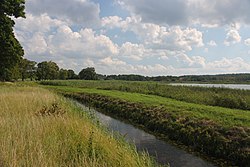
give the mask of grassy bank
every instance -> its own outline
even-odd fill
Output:
[[[100,109],[102,111],[117,117],[128,120],[133,123],[143,127],[152,132],[159,134],[186,145],[193,149],[213,157],[225,159],[228,163],[241,166],[247,166],[250,162],[250,112],[248,111],[209,106],[179,101],[169,98],[159,96],[125,92],[113,90],[105,90],[85,88],[78,88],[62,86],[46,86],[59,92]]]
[[[250,90],[237,90],[225,88],[209,88],[199,87],[177,86],[173,86],[158,82],[140,82],[118,81],[84,81],[77,80],[73,81],[42,81],[41,84],[47,85],[62,86],[66,86],[86,88],[92,88],[110,90],[117,90],[127,92],[132,92],[155,95],[192,103],[208,105],[213,106],[218,106],[237,109],[250,110]]]
[[[9,84],[1,84],[0,89],[0,166],[76,166],[132,166],[157,166],[146,154],[138,154],[135,150],[134,146],[128,144],[118,137],[112,135],[103,128],[96,125],[87,114],[85,114],[72,102],[49,91],[42,88],[32,87],[21,87],[11,83]]]

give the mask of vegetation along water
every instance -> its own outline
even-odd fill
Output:
[[[216,95],[219,98],[228,93],[236,93],[246,98],[250,98],[248,91],[242,90],[236,90],[216,88],[177,87],[154,83],[141,82],[123,82],[119,81],[115,82],[95,81],[56,81],[54,82],[42,82],[42,84],[47,84],[47,88],[52,88],[68,97],[74,98],[95,107],[108,114],[124,119],[142,127],[152,132],[188,146],[193,149],[210,156],[225,160],[232,165],[247,166],[250,162],[250,152],[249,148],[250,142],[250,112],[246,109],[232,109],[237,107],[224,106],[224,103],[213,106],[206,105],[206,100]],[[200,104],[192,103],[192,97],[198,100]],[[179,99],[182,92],[182,101]],[[155,95],[153,95],[159,93],[163,96]],[[59,85],[69,85],[67,86],[57,86]],[[250,103],[246,102],[247,107]],[[48,86],[50,84],[55,86]]]
[[[61,96],[44,89],[36,87],[18,86],[17,84],[9,83],[0,83],[0,166],[11,166],[15,167],[26,166],[84,166],[88,167],[101,166],[111,166],[115,167],[120,166],[138,167],[145,166],[158,166],[146,153],[138,153],[133,145],[129,144],[120,136],[109,132],[103,127],[92,121],[92,117],[85,112],[70,101]]]

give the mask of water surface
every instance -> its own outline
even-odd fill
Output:
[[[214,167],[214,165],[204,160],[197,156],[191,154],[164,141],[158,139],[153,135],[150,134],[131,125],[120,121],[109,116],[103,114],[91,108],[89,112],[93,113],[100,122],[102,125],[107,126],[107,128],[111,131],[118,132],[123,135],[124,135],[126,140],[130,142],[134,143],[138,151],[146,151],[150,154],[148,155],[155,157],[158,163],[162,164],[166,164],[169,163],[171,167]],[[88,111],[89,109],[83,105],[79,103],[77,104],[82,107],[84,111]]]

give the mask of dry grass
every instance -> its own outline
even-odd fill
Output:
[[[121,140],[116,139],[111,135],[91,122],[87,116],[80,114],[80,109],[76,107],[73,103],[46,90],[41,88],[29,87],[20,87],[13,85],[5,85],[1,84],[0,89],[0,165],[17,167],[22,166],[61,166],[82,166],[86,167],[91,166],[129,166],[133,167],[140,166],[156,166],[146,154],[140,155],[135,151],[134,147]],[[45,108],[47,110],[56,104],[57,106],[55,110],[61,110],[59,114],[37,114]]]

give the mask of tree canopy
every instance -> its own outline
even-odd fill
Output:
[[[95,71],[95,68],[93,67],[89,67],[85,69],[82,69],[79,74],[79,78],[81,79],[88,80],[97,80],[97,75]]]
[[[26,59],[22,59],[20,62],[19,67],[19,69],[22,81],[23,81],[27,78],[30,78],[32,81],[35,77],[36,69],[36,63],[35,61],[31,61]]]
[[[50,61],[49,62],[45,61],[44,62],[38,63],[37,68],[37,76],[38,80],[53,80],[58,78],[59,73],[59,69],[58,65],[54,62]]]
[[[16,67],[16,66],[21,59],[24,54],[24,51],[18,40],[16,39],[14,34],[13,29],[15,23],[14,22],[11,18],[12,17],[18,18],[19,17],[25,17],[25,12],[24,14],[25,5],[24,7],[25,1],[23,0],[1,0],[0,7],[0,80],[4,81],[12,79],[12,73]]]

